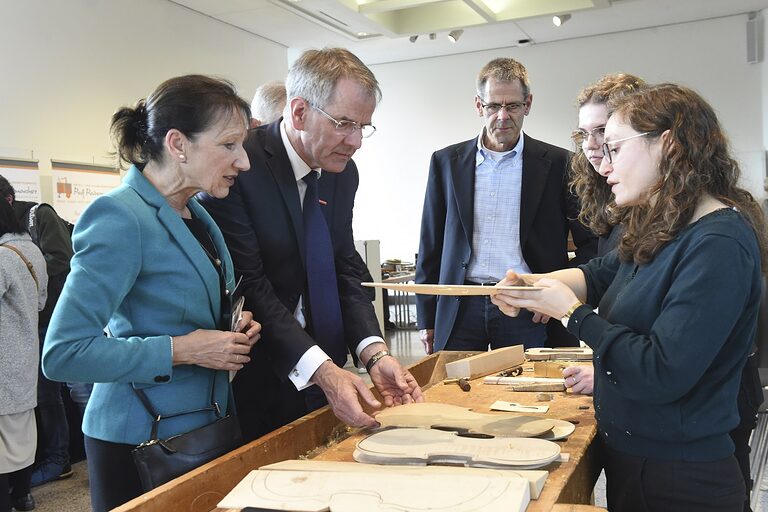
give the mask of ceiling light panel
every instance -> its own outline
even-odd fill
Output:
[[[398,34],[404,35],[416,33],[424,33],[454,29],[456,27],[465,27],[478,25],[486,23],[485,19],[474,10],[461,0],[451,0],[403,9],[366,15],[372,21]]]
[[[542,16],[551,16],[555,14],[599,7],[603,7],[605,2],[596,0],[483,0],[496,15],[499,21],[507,21]]]
[[[363,14],[371,14],[379,12],[391,11],[395,11],[417,7],[425,5],[442,3],[445,0],[360,0],[358,3],[358,11]]]

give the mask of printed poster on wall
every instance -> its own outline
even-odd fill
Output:
[[[37,203],[41,201],[40,173],[36,163],[29,163],[29,164],[11,161],[7,162],[0,161],[0,174],[7,179],[14,189],[16,199],[20,201],[29,201]]]
[[[64,169],[54,167],[52,171],[53,183],[53,205],[59,215],[69,221],[75,223],[83,211],[93,200],[116,187],[120,184],[120,175],[116,172],[68,168]]]

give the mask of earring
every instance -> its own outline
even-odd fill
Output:
[[[185,156],[184,154],[179,154],[179,160],[184,161],[186,157]]]

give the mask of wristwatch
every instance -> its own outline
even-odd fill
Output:
[[[568,310],[562,318],[561,321],[562,319],[565,323],[572,316],[579,307],[584,305],[581,301],[577,300]]]
[[[391,356],[390,352],[387,350],[381,350],[373,355],[368,361],[365,366],[367,372],[369,373],[375,364],[381,359],[386,356]]]

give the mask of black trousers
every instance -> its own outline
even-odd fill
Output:
[[[265,349],[257,343],[251,351],[251,362],[238,372],[232,384],[235,404],[243,436],[245,442],[249,442],[277,429],[327,404],[325,397],[320,388],[314,385],[299,392],[290,380],[280,380],[276,375],[271,359]]]
[[[130,452],[136,447],[132,445],[108,442],[84,436],[85,448],[88,461],[89,482],[91,497],[92,512],[105,512],[121,505],[144,493]]]
[[[745,486],[742,474],[734,456],[711,462],[687,462],[636,457],[619,452],[603,445],[603,451],[606,473],[608,510],[614,512],[742,512],[744,504]]]
[[[21,498],[30,492],[30,482],[32,471],[32,465],[23,469],[10,473],[0,474],[0,512],[11,512],[11,500]]]

